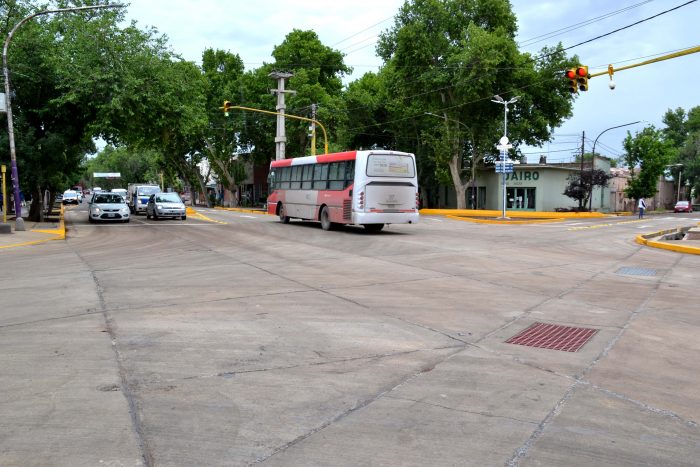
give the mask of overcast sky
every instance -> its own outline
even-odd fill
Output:
[[[173,50],[187,59],[200,63],[204,48],[224,49],[240,55],[248,69],[256,68],[264,62],[272,62],[271,51],[293,29],[314,30],[322,42],[346,54],[345,63],[355,70],[345,82],[357,79],[365,72],[377,70],[382,61],[375,55],[376,35],[390,27],[403,0],[307,0],[292,2],[285,0],[257,0],[248,2],[224,0],[132,0],[126,18],[136,20],[141,27],[152,26],[168,36]],[[595,151],[615,158],[623,153],[622,142],[628,129],[634,133],[649,124],[662,127],[661,118],[667,109],[681,107],[687,110],[700,104],[700,53],[619,72],[614,75],[616,90],[610,91],[607,75],[591,79],[588,92],[577,98],[574,108],[574,116],[555,131],[556,138],[541,149],[529,148],[525,150],[530,160],[538,160],[540,153],[548,153],[548,161],[571,160],[574,153],[580,150],[581,134],[585,131],[587,151],[591,151],[594,139],[607,128],[641,120],[640,124],[605,132],[598,141]],[[566,47],[591,39],[684,4],[690,0],[577,0],[573,1],[515,0],[511,4],[518,19],[520,50],[535,54],[541,47],[561,42]],[[606,70],[609,63],[616,67],[633,64],[675,51],[700,45],[700,2],[694,1],[683,7],[624,30],[566,51],[570,55],[577,54],[592,73]],[[542,35],[559,32],[550,38]],[[500,135],[493,135],[495,144]],[[576,25],[581,27],[563,30]]]

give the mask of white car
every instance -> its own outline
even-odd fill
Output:
[[[73,190],[66,190],[63,194],[62,199],[62,203],[63,205],[70,204],[80,204],[80,200],[79,200],[77,192]]]
[[[157,220],[157,219],[165,217],[179,217],[183,220],[186,220],[186,208],[184,204],[177,193],[173,192],[167,192],[165,193],[159,193],[151,195],[146,207],[147,219],[153,218]]]
[[[91,224],[98,221],[114,221],[128,223],[130,219],[130,211],[128,206],[125,202],[123,197],[115,193],[94,193],[90,202],[88,219]]]

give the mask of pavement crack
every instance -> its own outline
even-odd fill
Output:
[[[682,423],[691,428],[700,429],[700,424],[692,420],[687,419],[670,410],[654,407],[620,393],[610,390],[594,384],[589,381],[581,381],[582,384],[586,384],[593,389],[611,397],[613,397],[625,401],[652,413],[668,417]]]
[[[462,346],[453,351],[438,361],[425,365],[420,369],[405,376],[394,385],[377,393],[371,397],[358,401],[352,407],[329,420],[299,436],[285,444],[274,449],[267,455],[247,464],[250,466],[262,463],[291,447],[307,439],[313,435],[338,422],[344,419],[350,415],[377,401],[401,387],[422,374],[431,370],[441,363],[449,359],[456,354],[462,351]]]
[[[385,353],[333,359],[320,362],[311,362],[303,364],[276,366],[243,370],[235,370],[220,372],[215,374],[190,376],[182,378],[183,380],[204,379],[218,377],[232,377],[239,375],[254,373],[276,371],[300,368],[305,368],[351,362],[355,361],[374,360],[399,356],[408,355],[415,353],[454,349],[462,349],[464,346],[443,346],[433,348],[419,349],[397,352],[389,352]]]
[[[449,411],[470,414],[492,418],[504,419],[536,426],[537,422],[532,420],[525,420],[517,418],[494,414],[486,412],[468,410],[445,406],[445,405],[429,402],[422,400],[416,400],[408,398],[404,398],[388,395],[387,398],[395,400],[411,402],[418,404],[426,405],[447,410]]]

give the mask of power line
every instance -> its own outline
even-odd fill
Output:
[[[526,47],[531,45],[562,34],[576,30],[599,21],[630,10],[651,2],[655,0],[648,0],[596,17],[562,28],[556,30],[551,32],[542,34],[518,43],[519,46]]]
[[[637,25],[676,10],[686,6],[697,1],[698,0],[690,0],[690,1],[659,13],[650,17],[645,18],[641,20],[631,24],[623,27],[595,37],[591,39],[581,42],[563,49],[564,51],[573,48],[580,46],[610,35]]]
[[[329,47],[335,47],[335,46],[344,42],[360,34],[381,24],[389,20],[394,18],[393,14],[392,16],[386,18],[360,31],[345,38],[340,41],[333,44]]]

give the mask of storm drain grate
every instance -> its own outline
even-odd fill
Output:
[[[630,267],[620,267],[615,273],[625,275],[650,276],[657,276],[657,270],[652,268]]]
[[[534,324],[506,341],[506,343],[541,348],[571,352],[576,352],[585,344],[589,341],[598,330],[596,329],[572,327],[542,323],[534,323]]]

